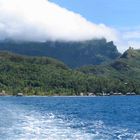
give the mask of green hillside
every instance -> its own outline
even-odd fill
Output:
[[[4,90],[10,93],[23,92],[31,94],[38,94],[35,92],[45,92],[50,90],[50,88],[52,89],[54,83],[57,84],[58,84],[60,78],[65,78],[65,74],[66,71],[68,71],[68,69],[63,63],[51,58],[41,57],[29,57],[17,55],[5,52],[0,52],[0,89],[3,90]],[[64,76],[62,76],[62,72],[64,75]]]
[[[128,84],[128,82],[131,82],[133,85],[134,86],[140,87],[140,50],[134,50],[133,48],[129,48],[128,50],[121,55],[121,57],[114,61],[110,63],[105,65],[93,66],[92,65],[79,68],[78,70],[86,74],[95,75],[101,77],[111,78],[121,80],[119,81],[124,81],[125,84]]]
[[[126,65],[128,58],[121,58],[110,64],[111,65],[96,67],[98,66],[92,67],[85,67],[80,69],[80,71],[72,70],[65,65],[61,62],[57,60],[51,58],[45,57],[35,57],[23,56],[10,53],[6,52],[0,52],[0,91],[4,91],[8,94],[15,94],[18,92],[22,92],[26,95],[79,95],[84,92],[84,95],[88,95],[89,93],[93,93],[97,95],[102,95],[104,92],[112,94],[116,92],[122,92],[124,95],[128,92],[135,92],[138,94],[140,93],[139,78],[139,68],[134,64],[139,64],[139,57],[129,58],[131,66]],[[131,65],[135,66],[135,73],[131,75],[130,70],[133,69]],[[135,76],[136,72],[138,76]],[[134,75],[136,78],[133,78]],[[137,59],[137,61],[133,60]]]
[[[86,93],[86,84],[87,80],[86,79],[86,75],[81,73],[82,72],[73,71],[66,66],[61,62],[51,58],[43,57],[32,57],[22,56],[10,53],[4,52],[0,52],[0,90],[5,92],[9,94],[15,94],[18,92],[22,92],[26,95],[60,95],[58,94],[65,95],[79,95],[81,91]]]
[[[105,76],[117,77],[115,76],[122,78],[130,78],[134,77],[136,79],[140,79],[140,50],[134,50],[131,48],[129,49],[121,55],[121,57],[114,61],[108,64],[103,65],[95,66],[90,65],[90,66],[81,67],[79,70],[83,72],[88,74],[91,73],[89,74],[94,74],[99,76],[103,76],[107,77]]]

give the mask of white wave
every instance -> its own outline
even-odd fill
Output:
[[[40,113],[31,108],[25,108],[25,106],[10,105],[5,107],[0,103],[1,108],[0,117],[0,140],[126,140],[124,139],[131,140],[140,140],[140,133],[135,130],[131,130],[127,128],[122,128],[115,126],[110,126],[106,125],[103,121],[99,120],[92,121],[84,120],[80,120],[80,118],[73,117],[72,115],[70,119],[69,120],[68,116],[63,115],[56,112],[44,112]]]
[[[106,126],[103,121],[96,121],[92,122],[89,126],[84,124],[87,122],[80,122],[80,120],[77,120],[67,121],[62,117],[56,115],[52,113],[49,113],[45,115],[42,115],[36,112],[25,112],[18,115],[17,122],[17,123],[13,125],[14,126],[10,128],[8,132],[11,137],[7,140],[56,140],[122,140],[127,138],[127,140],[139,140],[140,136],[140,134],[136,133],[135,134],[131,132],[127,129],[117,128],[116,126],[112,127]],[[81,127],[71,127],[74,126],[79,126],[77,125],[81,125]],[[87,129],[91,129],[89,133]]]
[[[73,129],[66,125],[65,121],[61,119],[54,117],[56,116],[52,113],[47,114],[46,116],[42,116],[37,113],[34,113],[34,115],[25,114],[22,116],[21,114],[20,118],[23,122],[19,124],[18,123],[13,126],[12,131],[13,131],[11,135],[11,140],[49,140],[93,140],[91,139],[95,136],[94,135],[86,133],[85,132],[80,130],[81,129]],[[18,131],[19,131],[17,136],[14,134],[15,130]]]

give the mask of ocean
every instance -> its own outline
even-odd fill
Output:
[[[140,140],[140,96],[118,96],[96,97],[14,97],[0,97],[0,140]]]

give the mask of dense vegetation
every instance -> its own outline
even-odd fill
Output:
[[[108,64],[101,65],[97,66],[94,66],[92,65],[79,68],[78,70],[86,74],[93,75],[95,75],[99,77],[110,78],[114,79],[118,79],[118,80],[123,82],[122,86],[126,87],[126,85],[129,89],[129,91],[131,91],[135,92],[140,93],[140,50],[134,50],[133,48],[129,48],[126,52],[123,53],[121,57],[114,61]]]
[[[64,62],[67,65],[73,68],[91,64],[95,65],[96,64],[101,64],[115,59],[120,56],[120,54],[117,49],[113,42],[108,42],[104,39],[100,39],[102,40],[94,40],[79,42],[53,42],[49,41],[44,43],[34,42],[18,42],[8,41],[0,42],[0,50],[5,50],[24,55],[35,56],[43,56],[52,57]]]
[[[125,78],[123,79],[118,76],[116,77],[118,78],[112,77],[116,75],[115,74],[112,76],[108,76],[109,74],[106,76],[99,76],[99,74],[95,74],[94,72],[84,72],[83,70],[84,68],[79,69],[82,71],[72,70],[66,66],[61,62],[51,58],[43,57],[32,57],[22,56],[5,52],[0,52],[0,90],[2,91],[3,90],[10,94],[15,94],[18,92],[22,92],[27,95],[80,95],[81,92],[85,93],[83,94],[93,93],[98,95],[104,93],[104,92],[108,93],[121,92],[123,93],[132,92],[140,93],[140,85],[139,80],[138,82],[139,76],[137,79]],[[132,59],[137,59],[136,64],[136,72],[139,72],[139,62],[140,57],[135,57],[135,54],[139,56],[139,51],[134,51],[134,55]],[[115,73],[116,71],[112,64],[116,63],[118,61],[125,61],[121,59],[129,59],[127,58],[121,58],[110,64],[111,69],[114,69]],[[122,57],[128,57],[123,54]],[[122,69],[122,76],[123,74],[123,70],[125,71],[125,69]],[[117,68],[119,67],[116,64]],[[134,63],[132,62],[130,61],[130,63]]]

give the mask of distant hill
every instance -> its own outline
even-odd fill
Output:
[[[95,66],[87,66],[79,68],[78,70],[86,74],[94,75],[102,77],[112,78],[122,80],[120,81],[125,81],[126,85],[128,80],[134,83],[134,86],[140,87],[140,50],[135,50],[132,48],[130,48],[122,54],[118,59],[113,62],[110,63],[110,64]]]
[[[53,42],[49,41],[44,43],[34,42],[18,42],[8,41],[0,42],[0,50],[4,50],[9,51],[20,54],[24,55],[35,56],[45,56],[52,57],[64,62],[67,65],[73,68],[79,67],[81,66],[93,64],[91,65],[97,65],[108,62],[117,58],[121,55],[120,54],[117,49],[113,42],[108,42],[104,39],[100,39],[102,40],[92,40],[80,42],[64,42],[58,41],[60,42]]]

